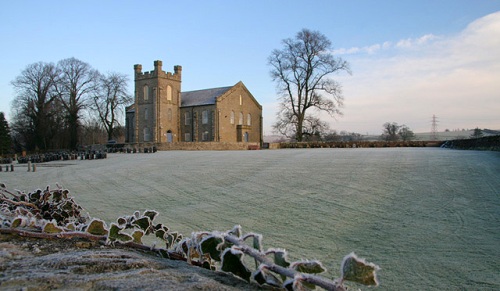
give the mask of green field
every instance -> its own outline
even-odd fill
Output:
[[[93,216],[111,222],[121,215],[130,214],[135,210],[155,209],[160,212],[159,221],[186,235],[199,230],[227,230],[236,224],[242,225],[244,231],[264,234],[264,246],[286,248],[292,259],[320,259],[329,270],[326,277],[336,277],[342,257],[352,251],[381,266],[379,277],[381,285],[377,290],[500,290],[500,152],[463,151],[434,148],[387,148],[382,149],[306,149],[243,151],[175,151],[150,154],[110,154],[106,160],[52,162],[38,167],[36,173],[27,172],[26,165],[16,165],[16,172],[0,172],[0,178],[8,187],[28,191],[59,183],[70,190],[76,201]]]

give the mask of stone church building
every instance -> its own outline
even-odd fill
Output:
[[[214,88],[185,92],[181,92],[182,72],[182,66],[174,66],[174,73],[162,71],[162,61],[158,60],[154,62],[154,71],[142,72],[142,65],[138,64],[134,65],[135,94],[134,103],[126,108],[126,143],[152,143],[156,144],[209,142],[224,143],[245,143],[262,144],[262,107],[241,81],[232,86]]]

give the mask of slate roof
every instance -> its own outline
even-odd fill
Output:
[[[212,105],[216,103],[216,98],[222,95],[234,86],[229,86],[227,87],[214,88],[208,89],[184,92],[181,92],[181,107],[185,107],[205,105]]]

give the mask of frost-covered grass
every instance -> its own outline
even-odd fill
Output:
[[[292,258],[319,259],[328,267],[331,278],[340,273],[338,269],[343,256],[352,251],[381,266],[379,290],[425,289],[446,290],[500,290],[500,152],[460,151],[431,148],[382,149],[308,149],[253,151],[216,151],[210,152],[176,151],[151,154],[110,154],[106,160],[56,162],[38,166],[36,173],[28,173],[26,166],[16,165],[16,173],[0,172],[0,180],[9,187],[28,191],[46,184],[53,185],[57,182],[69,189],[78,202],[93,216],[112,222],[120,215],[131,214],[134,210],[155,209],[161,213],[157,220],[186,235],[198,230],[227,230],[240,223],[244,230],[264,234],[264,247],[282,247],[287,249]]]

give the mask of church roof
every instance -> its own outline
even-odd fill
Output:
[[[205,105],[212,105],[216,103],[216,98],[222,95],[234,86],[229,86],[227,87],[214,88],[208,89],[184,92],[181,92],[181,107],[185,107]]]

